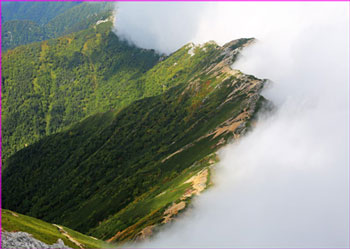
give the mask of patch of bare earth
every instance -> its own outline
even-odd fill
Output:
[[[137,237],[140,233],[134,236],[133,235],[138,228],[144,224],[144,222],[141,218],[139,221],[132,225],[121,231],[118,231],[114,236],[107,240],[107,242],[113,242],[117,240],[120,242],[133,239],[134,237],[135,239],[136,240],[141,240]],[[153,215],[159,211],[159,209],[156,209],[149,214],[148,217],[152,217]],[[146,229],[143,234],[149,233],[150,231]],[[146,226],[148,227],[152,226],[151,224],[150,226]]]
[[[11,211],[10,211],[13,216],[15,217],[19,217],[17,214]]]
[[[191,144],[188,144],[183,147],[175,152],[171,154],[162,160],[162,164],[163,163],[167,160],[179,153],[180,153],[185,150],[193,146],[192,142]]]
[[[182,210],[186,207],[186,203],[184,200],[193,196],[194,195],[199,195],[206,187],[206,185],[208,177],[208,169],[203,169],[195,175],[183,183],[192,183],[192,184],[191,188],[187,189],[180,199],[182,201],[178,203],[173,203],[169,208],[164,211],[164,215],[162,223],[165,224],[173,220],[173,217],[178,214],[178,212]]]
[[[135,240],[137,241],[140,240],[145,240],[149,238],[153,233],[153,229],[155,226],[156,225],[151,225],[146,227],[137,235]]]
[[[225,133],[230,132],[234,133],[237,128],[249,117],[249,114],[247,112],[243,112],[233,119],[229,120],[228,120],[220,127],[219,127],[212,133],[209,135],[214,135],[213,138],[213,139],[220,135]]]
[[[186,203],[183,201],[179,202],[181,203],[175,203],[166,210],[165,209],[164,216],[165,214],[164,219],[162,222],[163,224],[167,223],[173,219],[172,217],[178,214],[178,212],[186,207]]]
[[[84,249],[82,248],[84,248],[84,246],[68,234],[63,228],[63,227],[56,224],[52,224],[57,227],[62,235],[63,235],[69,240],[80,248]]]
[[[208,169],[203,169],[195,175],[193,176],[185,182],[183,183],[192,183],[192,189],[189,190],[185,192],[181,199],[185,199],[190,197],[193,195],[198,195],[206,188],[206,184],[208,176]]]

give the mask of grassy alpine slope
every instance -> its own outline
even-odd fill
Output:
[[[64,227],[60,230],[56,224],[56,226],[52,224],[24,215],[9,210],[3,209],[1,210],[2,224],[2,230],[9,232],[19,231],[26,232],[30,234],[35,238],[49,245],[56,243],[58,239],[63,240],[64,244],[72,248],[79,248],[78,243],[85,248],[104,248],[111,247],[111,244],[105,242],[80,233],[76,232]],[[68,238],[65,233],[69,235],[69,237],[73,238],[73,241]],[[62,233],[62,229],[66,232]]]
[[[75,124],[70,128],[58,133],[45,137],[16,153],[6,161],[6,167],[3,173],[3,203],[4,207],[54,223],[62,224],[73,229],[110,241],[125,241],[144,237],[161,224],[166,223],[187,205],[191,197],[197,193],[198,186],[202,186],[210,173],[207,167],[212,164],[215,157],[213,153],[230,139],[236,139],[250,127],[250,122],[259,108],[265,101],[259,94],[263,86],[264,81],[230,68],[240,49],[251,43],[254,39],[239,39],[231,42],[221,47],[212,42],[199,46],[188,44],[138,77],[130,77],[127,85],[134,84],[140,91],[138,100],[123,108],[113,110],[113,104],[108,105],[109,111],[93,115]],[[100,71],[102,80],[108,74],[108,69]],[[110,90],[104,93],[116,94]]]

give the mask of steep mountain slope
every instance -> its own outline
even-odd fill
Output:
[[[93,113],[108,110],[112,108],[117,110],[129,104],[143,95],[143,91],[135,80],[159,61],[159,56],[150,50],[143,50],[130,45],[116,37],[114,33],[110,31],[112,22],[105,22],[91,28],[56,39],[19,47],[2,54],[2,123],[3,127],[2,156],[3,161],[14,152],[32,143],[45,135],[49,135],[70,125]],[[160,94],[156,91],[151,94]]]
[[[94,24],[99,20],[103,20],[112,15],[114,3],[104,2],[97,3],[61,2],[2,2],[2,42],[1,46],[3,51],[22,45],[45,40],[85,29]]]
[[[73,248],[100,248],[111,247],[112,245],[92,237],[88,236],[58,225],[48,223],[25,215],[19,214],[9,210],[3,209],[1,210],[2,224],[2,248],[20,248],[19,245],[26,246],[32,245],[28,248],[45,248],[41,246],[48,248],[43,243],[50,246],[60,240],[63,242],[54,248],[63,248],[62,246]],[[18,234],[19,230],[22,233]],[[39,245],[42,247],[37,247]]]
[[[4,207],[40,218],[50,222],[59,223],[82,232],[86,232],[111,241],[123,241],[141,237],[156,225],[167,222],[183,208],[200,186],[201,191],[210,171],[204,168],[213,163],[214,152],[232,138],[236,139],[248,129],[255,114],[265,101],[259,94],[263,86],[264,81],[230,68],[240,49],[251,43],[254,39],[241,39],[230,42],[221,47],[212,42],[199,46],[188,44],[158,64],[134,81],[138,89],[142,89],[143,98],[118,111],[112,110],[89,117],[65,131],[43,138],[34,144],[19,151],[7,160],[7,165],[3,173],[3,203]],[[199,173],[198,180],[189,179]],[[155,93],[163,93],[152,97],[146,97]]]

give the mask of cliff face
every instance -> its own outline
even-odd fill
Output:
[[[231,68],[241,49],[252,43],[255,39],[238,39],[221,46],[211,42],[200,45],[188,44],[158,63],[135,81],[142,90],[143,98],[120,110],[113,110],[91,116],[77,123],[65,131],[46,137],[14,154],[7,162],[7,166],[3,173],[3,203],[4,207],[58,224],[62,224],[77,230],[111,242],[120,242],[145,238],[149,236],[162,225],[172,220],[187,207],[191,199],[203,191],[209,184],[211,166],[217,161],[215,152],[232,139],[237,139],[249,129],[256,113],[266,101],[260,94],[265,81]],[[158,96],[151,96],[155,92],[160,92]]]

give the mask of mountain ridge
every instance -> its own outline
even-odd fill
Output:
[[[212,41],[201,44],[188,43],[169,55],[161,55],[152,50],[138,48],[114,34],[110,14],[106,19],[100,19],[88,28],[57,38],[18,47],[3,54],[2,92],[4,105],[3,112],[3,182],[2,202],[5,208],[55,224],[62,224],[55,228],[63,234],[72,234],[67,227],[106,241],[119,244],[146,239],[187,210],[192,200],[212,184],[210,178],[214,166],[218,160],[216,152],[227,143],[240,137],[250,130],[258,112],[270,103],[260,95],[266,81],[232,68],[233,63],[238,59],[241,50],[255,42],[255,38],[245,38],[233,40],[221,46]],[[66,25],[54,24],[53,28],[64,32]],[[88,5],[81,4],[68,11],[78,8],[82,9]],[[79,242],[69,246],[79,246]],[[55,18],[48,23],[55,23]]]
[[[228,43],[221,47],[211,42],[198,46],[186,45],[147,71],[145,78],[139,77],[146,90],[143,98],[117,111],[110,111],[88,117],[67,130],[44,138],[18,152],[7,160],[8,165],[4,171],[4,193],[3,202],[5,207],[55,223],[59,223],[96,237],[113,241],[127,241],[139,237],[148,226],[159,226],[164,220],[172,220],[172,216],[162,214],[183,197],[186,205],[194,195],[184,197],[186,192],[193,192],[191,183],[183,183],[207,167],[211,155],[231,139],[237,139],[249,129],[251,120],[261,106],[266,102],[260,93],[265,81],[230,68],[241,49],[252,43],[255,39],[240,39]],[[177,189],[175,194],[162,195],[160,202],[157,196],[166,190],[161,185]],[[161,92],[156,96],[147,97],[147,92]],[[15,179],[23,179],[15,185],[11,182]],[[156,81],[163,84],[147,84]],[[114,236],[122,231],[123,236]],[[26,190],[21,189],[25,184]]]

